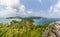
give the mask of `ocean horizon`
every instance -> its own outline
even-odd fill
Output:
[[[33,19],[35,24],[38,25],[36,24],[41,24],[50,23],[58,21],[60,21],[60,18],[50,18],[46,19]],[[10,23],[12,20],[21,21],[21,19],[10,19],[0,18],[0,23],[6,23],[10,24]]]

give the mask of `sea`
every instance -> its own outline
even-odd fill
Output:
[[[46,23],[50,23],[58,21],[60,21],[60,18],[50,18],[46,19],[34,19],[33,18],[34,22],[35,25],[42,24],[42,25]],[[21,19],[10,19],[0,18],[0,23],[6,23],[10,24],[10,23],[12,20],[21,21]]]

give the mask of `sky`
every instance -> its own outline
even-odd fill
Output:
[[[54,18],[60,18],[60,0],[0,0],[0,18],[12,17],[17,16],[25,17],[30,16],[34,16],[41,17]]]

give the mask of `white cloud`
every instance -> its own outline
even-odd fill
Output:
[[[19,13],[18,14],[22,15],[26,15],[26,11],[25,13],[26,9],[24,5],[21,5],[19,9]]]
[[[8,7],[4,10],[0,11],[0,17],[6,17],[10,16],[14,14],[16,14],[16,9],[15,9]]]
[[[1,8],[2,10],[0,10],[0,18],[2,18],[2,17],[15,16],[17,14],[17,10],[12,7],[17,7],[18,8],[21,4],[20,4],[20,0],[0,0],[0,7],[3,6],[4,8],[3,9]],[[5,6],[5,7],[4,6]]]
[[[0,0],[0,5],[11,6],[18,6],[19,4],[19,0]]]
[[[27,16],[28,15],[26,10],[25,6],[20,3],[20,0],[0,0],[0,5],[4,6],[6,7],[2,9],[4,10],[0,10],[0,19],[2,17],[15,16],[19,15],[19,16],[23,15],[21,16]],[[15,7],[19,9],[19,11],[16,9],[12,7]]]
[[[27,11],[28,14],[34,13],[31,11]]]
[[[19,15],[17,16],[43,16],[44,15],[45,17],[45,14],[39,12],[37,13],[38,12],[34,13],[33,11],[27,11],[25,6],[20,3],[20,0],[0,0],[0,5],[5,6],[7,6],[1,10],[0,11],[0,18],[3,17],[15,16]],[[16,11],[18,10],[12,7],[15,7],[19,9],[19,11]],[[41,3],[41,0],[38,1]]]
[[[54,4],[56,5],[51,6],[49,11],[50,13],[49,12],[49,17],[54,18],[60,18],[60,0],[57,2],[59,3]]]

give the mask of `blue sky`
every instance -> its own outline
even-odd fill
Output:
[[[46,11],[50,9],[50,6],[55,4],[56,2],[57,4],[57,0],[40,0],[42,1],[36,0],[21,0],[21,3],[26,6],[27,10],[38,11],[43,10],[41,11]]]
[[[0,0],[0,18],[8,17],[15,16],[23,16],[21,17],[30,16],[37,16],[51,18],[60,18],[60,0]]]

